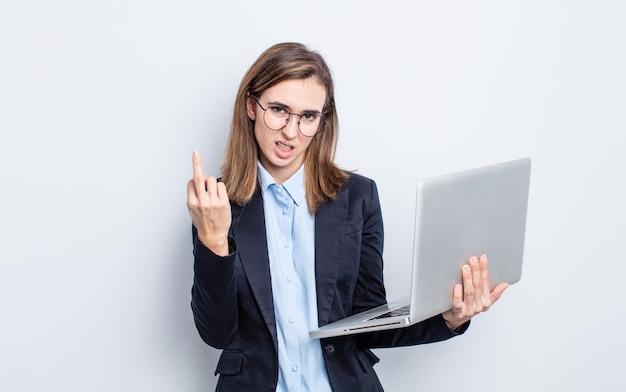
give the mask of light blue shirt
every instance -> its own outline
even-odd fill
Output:
[[[331,391],[320,342],[309,337],[308,331],[318,327],[315,270],[315,217],[309,213],[305,197],[303,167],[280,186],[259,162],[259,177],[263,199],[273,298],[277,329],[278,345],[279,378],[276,390],[280,392]]]

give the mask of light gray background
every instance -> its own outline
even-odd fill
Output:
[[[189,304],[192,273],[190,222],[185,204],[187,179],[191,177],[190,151],[201,150],[206,173],[218,172],[236,88],[247,67],[264,49],[279,41],[301,41],[322,52],[334,72],[341,124],[338,162],[378,181],[386,227],[386,281],[390,298],[408,291],[415,183],[419,178],[525,156],[533,158],[524,276],[489,313],[478,316],[465,336],[435,345],[375,351],[383,360],[376,368],[387,390],[552,391],[621,390],[626,359],[624,266],[625,168],[626,3],[617,0],[441,1],[294,1],[230,2],[137,0],[75,1],[1,0],[0,5],[0,200],[0,391],[205,391],[213,389],[217,352],[202,343],[193,326]]]

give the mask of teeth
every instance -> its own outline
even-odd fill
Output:
[[[279,148],[280,149],[284,151],[288,151],[292,149],[292,147],[286,145],[279,142],[277,144]]]

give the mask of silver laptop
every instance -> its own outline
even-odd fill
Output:
[[[516,283],[521,279],[531,162],[529,157],[423,180],[418,183],[411,285],[411,292],[409,297],[333,322],[308,333],[313,338],[320,338],[404,327],[411,325],[451,309],[453,288],[456,283],[461,283],[461,266],[467,262],[470,256],[486,254],[489,260],[490,282],[492,287],[501,282]]]

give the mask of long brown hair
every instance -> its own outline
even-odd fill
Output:
[[[335,105],[334,90],[331,72],[320,54],[299,43],[280,43],[269,48],[254,62],[242,79],[235,102],[233,118],[225,152],[221,174],[231,200],[242,205],[251,199],[257,187],[257,162],[259,158],[258,146],[254,134],[254,123],[246,114],[246,100],[249,95],[258,97],[267,89],[285,80],[314,78],[326,88],[326,100],[323,111],[323,120],[318,131],[307,148],[304,161],[305,191],[309,211],[314,215],[322,204],[333,200],[344,184],[347,178],[347,174],[333,163],[338,136],[338,119]]]

